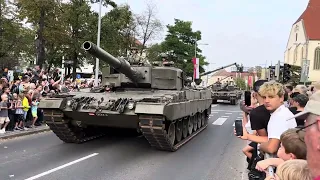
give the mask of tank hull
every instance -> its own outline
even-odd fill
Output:
[[[229,91],[220,91],[216,92],[213,92],[212,95],[212,101],[213,103],[217,103],[218,100],[222,100],[229,101],[231,105],[236,105],[238,100],[240,99],[238,93],[239,92]]]
[[[111,94],[101,93],[94,94],[92,93],[80,93],[76,94],[72,97],[62,98],[52,98],[40,100],[39,108],[43,108],[46,122],[55,134],[62,140],[69,143],[81,143],[108,134],[108,128],[117,128],[120,130],[133,129],[142,134],[147,139],[151,146],[160,150],[171,151],[175,151],[194,137],[207,127],[209,115],[211,112],[211,104],[212,100],[210,91],[205,91],[190,90],[186,91],[157,91],[151,92],[147,91],[141,92],[109,93]],[[126,100],[126,96],[131,96],[131,101],[135,102],[134,108],[124,108],[123,111],[115,109],[97,108],[104,106],[95,102],[91,102],[89,107],[75,109],[74,104],[69,102],[79,97],[93,97],[99,100],[102,96],[109,103],[112,99],[116,102],[115,100],[121,98]],[[167,97],[161,102],[148,102],[153,97]]]

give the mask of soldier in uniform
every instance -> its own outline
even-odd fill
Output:
[[[134,47],[131,47],[131,51],[128,59],[130,64],[139,64],[141,60],[141,58],[138,54],[138,48]]]
[[[168,60],[168,55],[164,53],[161,54],[162,62],[162,66],[173,66],[174,62]]]

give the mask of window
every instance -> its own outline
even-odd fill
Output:
[[[314,70],[320,70],[320,47],[318,47],[315,49],[314,64]]]
[[[304,59],[304,47],[302,47],[301,50],[301,67]]]
[[[297,60],[297,55],[298,51],[296,50],[299,48],[296,47],[294,51],[294,59],[293,64],[295,64]]]
[[[298,33],[296,33],[296,42],[298,38]]]

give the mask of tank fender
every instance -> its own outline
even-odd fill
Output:
[[[66,106],[67,102],[67,98],[45,98],[47,99],[42,99],[39,103],[38,107],[42,109],[64,109]]]

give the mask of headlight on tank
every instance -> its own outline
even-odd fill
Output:
[[[131,110],[134,109],[135,105],[135,103],[134,102],[130,102],[127,104],[127,108]]]
[[[67,106],[71,106],[72,100],[68,100],[67,102]]]

